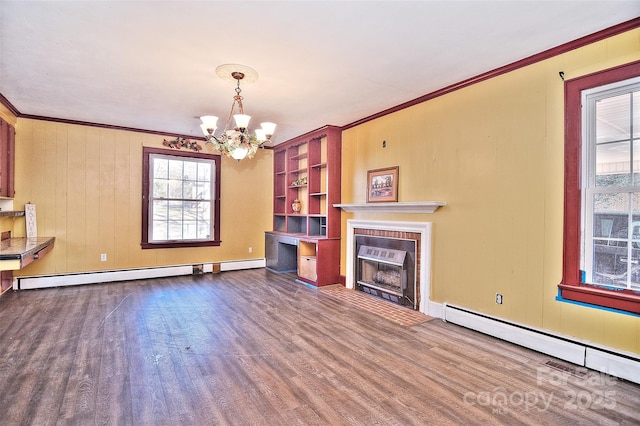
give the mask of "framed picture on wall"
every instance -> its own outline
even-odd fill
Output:
[[[397,202],[398,198],[398,178],[399,166],[372,170],[367,172],[367,202]]]

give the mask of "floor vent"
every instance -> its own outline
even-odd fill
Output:
[[[549,360],[544,364],[553,368],[570,374],[580,378],[587,376],[587,369],[583,367],[577,369],[575,366],[571,366],[559,363],[558,362]]]

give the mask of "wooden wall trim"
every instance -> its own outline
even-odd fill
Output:
[[[178,248],[193,247],[197,247],[220,246],[221,242],[220,238],[221,234],[221,210],[220,206],[221,188],[221,155],[188,151],[180,151],[167,149],[147,147],[143,147],[142,170],[142,226],[141,245],[142,249]],[[157,154],[172,156],[191,158],[200,158],[210,160],[215,163],[215,180],[214,185],[215,197],[212,205],[214,217],[214,232],[213,239],[209,240],[183,241],[169,241],[162,243],[155,243],[149,242],[149,208],[151,179],[149,174],[150,166],[150,155]]]
[[[21,118],[46,121],[68,124],[104,128],[108,129],[134,132],[167,136],[176,137],[193,140],[205,141],[205,137],[195,137],[191,135],[186,135],[175,133],[144,129],[122,126],[99,123],[74,120],[26,114],[21,114],[17,117]]]
[[[384,116],[450,93],[490,79],[568,52],[631,30],[640,27],[640,18],[635,18],[628,21],[547,50],[512,63],[492,70],[451,85],[390,108],[343,126],[343,130],[354,127]]]
[[[17,117],[20,115],[19,111],[15,107],[9,100],[0,93],[0,104],[4,105],[11,113]]]

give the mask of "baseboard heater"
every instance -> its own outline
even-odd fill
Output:
[[[443,320],[455,324],[534,350],[574,364],[605,373],[640,384],[640,358],[631,354],[621,353],[611,349],[603,348],[549,333],[544,331],[492,317],[488,315],[451,305],[444,304]]]
[[[172,266],[141,268],[68,274],[14,277],[13,290],[22,290],[91,284],[167,277],[193,274],[196,265],[176,265]],[[220,271],[226,271],[258,268],[265,267],[266,263],[264,259],[257,259],[221,262],[215,263],[220,265]],[[199,263],[202,267],[202,273],[212,272],[214,263]]]

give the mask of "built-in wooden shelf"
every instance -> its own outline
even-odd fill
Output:
[[[333,204],[333,206],[341,209],[347,212],[381,213],[434,213],[438,208],[446,205],[446,203],[441,201],[425,201],[421,202],[388,202],[366,203],[344,204]]]
[[[308,157],[308,153],[306,152],[301,153],[301,154],[290,157],[291,160],[298,160],[305,159]]]
[[[17,217],[24,216],[26,212],[22,211],[0,211],[0,217]]]
[[[307,173],[307,168],[300,168],[302,169],[290,170],[289,173],[292,174],[300,174]]]

